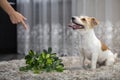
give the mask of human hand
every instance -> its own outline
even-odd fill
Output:
[[[12,23],[15,24],[21,23],[25,29],[28,29],[28,27],[26,23],[25,22],[26,18],[21,14],[18,12],[16,11],[10,15],[9,16]]]

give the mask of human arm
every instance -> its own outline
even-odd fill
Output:
[[[21,23],[26,30],[28,27],[26,23],[25,22],[26,18],[21,14],[13,9],[11,5],[9,4],[7,0],[0,0],[0,6],[9,16],[12,23],[15,24]]]

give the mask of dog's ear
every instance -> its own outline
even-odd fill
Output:
[[[99,24],[99,21],[95,18],[91,18],[91,23],[92,27],[93,27]]]

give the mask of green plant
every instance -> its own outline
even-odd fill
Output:
[[[56,56],[56,53],[52,53],[52,48],[48,48],[48,50],[44,50],[39,54],[35,52],[32,50],[30,50],[28,55],[25,56],[26,64],[26,66],[22,67],[20,67],[20,71],[26,71],[30,70],[34,72],[35,73],[44,72],[42,71],[51,72],[52,71],[63,72],[64,68],[64,66],[61,59],[58,59],[60,58]]]

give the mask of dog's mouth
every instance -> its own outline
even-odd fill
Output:
[[[74,29],[72,30],[83,29],[85,28],[84,25],[76,23],[77,22],[73,22],[67,25],[72,28]]]

